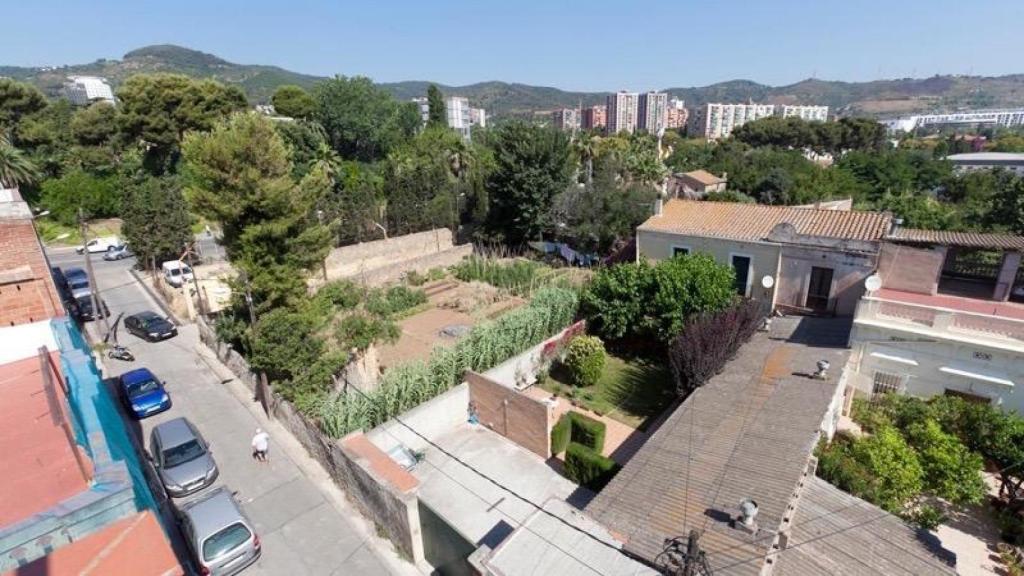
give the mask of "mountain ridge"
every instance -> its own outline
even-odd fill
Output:
[[[772,86],[745,79],[730,80],[705,86],[675,87],[663,89],[671,96],[684,99],[689,107],[713,101],[734,102],[754,101],[779,104],[826,104],[837,114],[884,116],[938,110],[1024,106],[1024,73],[991,77],[948,75],[855,82],[810,78],[784,86]],[[21,67],[0,65],[0,75],[34,83],[50,96],[58,96],[65,77],[73,74],[105,76],[116,88],[131,74],[166,72],[213,79],[240,86],[254,103],[267,103],[275,88],[284,84],[295,84],[308,88],[327,77],[298,73],[277,66],[234,63],[209,53],[170,44],[156,44],[129,51],[119,60],[100,59],[91,63],[56,67]],[[461,86],[437,84],[444,93],[467,96],[474,106],[483,107],[494,117],[529,117],[541,112],[558,108],[602,104],[609,92],[568,91],[553,87],[490,80]],[[428,80],[377,83],[398,98],[404,100],[425,94]]]

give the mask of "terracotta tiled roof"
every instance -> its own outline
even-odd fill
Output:
[[[1024,251],[1024,237],[1008,234],[997,234],[968,232],[942,231],[906,228],[898,228],[886,238],[895,242],[934,244],[971,248]]]
[[[726,182],[726,180],[704,170],[693,171],[684,173],[684,175],[705,185],[712,185],[724,182]]]
[[[738,203],[680,200],[674,199],[668,201],[664,206],[662,215],[649,218],[638,229],[676,233],[686,235],[745,240],[761,240],[767,237],[775,226],[781,223],[788,223],[794,226],[798,234],[864,241],[877,241],[885,237],[892,216],[886,213],[858,211],[841,211]]]

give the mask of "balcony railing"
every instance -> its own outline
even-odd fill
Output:
[[[863,297],[859,304],[856,315],[856,321],[884,321],[904,324],[910,330],[916,329],[928,332],[940,332],[967,337],[991,338],[1009,342],[1013,345],[1024,345],[1024,320],[957,310],[947,308],[868,297]]]

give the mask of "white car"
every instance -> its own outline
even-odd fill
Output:
[[[83,246],[76,248],[77,253],[83,254],[87,251],[90,253],[102,253],[115,248],[122,244],[119,238],[115,236],[111,236],[109,237],[101,237],[90,240]]]
[[[167,283],[174,287],[178,288],[182,286],[183,282],[194,282],[194,276],[191,268],[187,265],[177,260],[162,262],[162,268],[164,276]]]

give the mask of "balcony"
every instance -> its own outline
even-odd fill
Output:
[[[999,302],[941,294],[931,295],[883,289],[861,299],[855,317],[855,323],[871,325],[916,333],[941,339],[953,339],[976,344],[1024,352],[1024,305],[1007,302]]]

